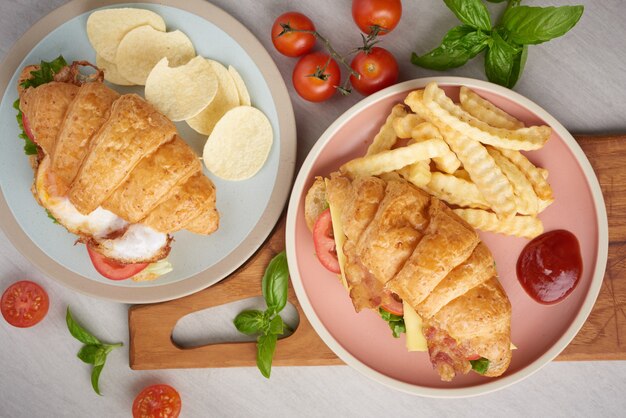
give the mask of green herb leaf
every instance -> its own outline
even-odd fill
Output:
[[[41,61],[38,69],[31,72],[31,77],[21,83],[21,86],[25,88],[32,87],[36,87],[40,85],[45,84],[54,80],[54,75],[58,73],[62,68],[68,65],[62,55],[49,62]]]
[[[477,30],[467,25],[462,25],[451,29],[445,36],[440,46],[421,56],[417,56],[414,52],[412,55],[411,60],[413,64],[426,68],[437,70],[444,70],[461,66],[474,57],[488,46],[490,39],[489,35],[480,30]]]
[[[487,31],[491,30],[491,22],[489,14],[485,5],[481,0],[443,0],[448,7],[462,23],[469,25],[475,28]]]
[[[71,314],[69,306],[68,306],[66,314],[66,321],[68,329],[72,336],[84,344],[99,345],[103,344],[98,339],[78,324],[73,318]]]
[[[284,323],[282,319],[279,315],[276,315],[271,321],[269,325],[269,334],[282,335],[284,331]]]
[[[95,364],[96,360],[96,356],[97,352],[101,350],[102,346],[98,344],[89,344],[82,347],[77,354],[77,357],[86,363],[91,364]]]
[[[508,0],[487,0],[488,2],[495,3],[500,3]]]
[[[507,9],[502,20],[502,25],[508,32],[508,40],[521,45],[535,44],[539,44],[561,36],[574,27],[581,17],[584,10],[584,6],[540,7],[518,6]]]
[[[102,395],[99,389],[99,378],[101,373],[104,366],[104,361],[101,365],[95,366],[93,367],[91,375],[91,381],[93,389],[98,395],[102,396]]]
[[[247,335],[255,334],[256,333],[261,333],[265,327],[267,320],[263,313],[258,310],[249,310],[239,313],[233,322],[238,331]]]
[[[474,360],[470,360],[471,366],[474,371],[482,375],[486,374],[485,373],[488,369],[490,364],[489,360],[483,357],[479,358],[481,359]]]
[[[277,340],[277,335],[273,334],[267,335],[262,335],[258,337],[257,344],[257,366],[261,372],[264,377],[269,378],[271,373],[272,362]]]
[[[45,209],[46,212],[49,219],[50,218],[53,222],[55,224],[59,224],[59,222],[57,220],[48,209]]]
[[[19,98],[13,103],[13,107],[18,111],[16,118],[19,128],[22,132],[17,136],[25,141],[24,147],[24,151],[26,155],[37,155],[37,147],[35,143],[27,136],[24,130],[23,121],[23,114],[19,107]]]
[[[285,251],[282,251],[273,258],[269,264],[262,279],[262,289],[263,295],[269,310],[274,313],[280,312],[285,306],[287,302],[288,287],[289,273]]]
[[[521,50],[514,59],[513,65],[509,79],[509,88],[512,88],[516,84],[524,70],[528,54],[528,46],[524,45]],[[495,261],[494,266],[495,268]]]
[[[406,332],[406,329],[403,317],[391,313],[382,308],[379,308],[379,313],[382,319],[386,321],[392,331],[392,335],[396,338],[399,338],[400,334]]]
[[[485,70],[488,80],[506,87],[512,88],[519,76],[513,77],[513,68],[516,56],[522,52],[520,47],[519,49],[509,44],[495,31],[492,35],[493,42],[485,56]]]

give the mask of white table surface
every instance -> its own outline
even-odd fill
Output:
[[[183,417],[228,416],[347,416],[353,417],[416,416],[624,416],[626,409],[626,362],[557,362],[550,364],[528,379],[502,391],[472,399],[444,400],[420,398],[393,391],[366,378],[346,366],[275,368],[269,381],[261,377],[257,368],[133,371],[128,366],[128,343],[127,306],[80,295],[58,284],[38,271],[17,252],[0,231],[0,291],[16,280],[28,278],[42,283],[50,294],[51,306],[47,318],[33,329],[17,330],[0,320],[0,417],[129,417],[133,398],[144,385],[165,381],[177,388],[183,397]],[[626,4],[621,0],[584,1],[586,9],[581,21],[567,36],[544,45],[531,47],[525,73],[515,89],[545,107],[573,132],[626,132],[625,104],[626,82]],[[290,80],[294,61],[275,53],[269,37],[269,30],[275,17],[288,10],[298,10],[310,16],[322,32],[331,38],[340,51],[346,51],[358,43],[359,36],[350,16],[350,1],[306,0],[214,0],[217,4],[249,27],[272,54],[286,80]],[[440,0],[404,1],[404,14],[399,27],[382,42],[399,59],[401,80],[439,74],[412,66],[408,59],[411,51],[425,52],[439,41],[446,30],[456,24],[455,19]],[[101,377],[102,398],[94,394],[89,383],[89,368],[74,356],[81,345],[68,335],[63,313],[68,304],[85,325],[105,341],[125,343],[125,347],[111,353]],[[302,102],[289,85],[298,125],[298,162],[302,161],[318,137],[331,122],[361,97],[355,94],[347,98],[337,97],[324,105]],[[15,41],[34,23],[67,0],[0,0],[0,58],[4,57]],[[218,319],[204,315],[187,322],[177,335],[190,341],[201,341],[214,330],[222,338],[232,315],[223,313]],[[448,74],[484,78],[481,58]],[[566,4],[565,0],[524,1],[528,4]]]

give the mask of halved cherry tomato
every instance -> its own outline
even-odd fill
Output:
[[[390,300],[386,304],[380,305],[383,309],[392,314],[400,316],[403,316],[403,302],[395,293],[389,292],[391,296]]]
[[[474,360],[478,360],[482,357],[480,355],[476,354],[469,356],[467,358],[468,361]]]
[[[1,308],[1,312],[4,318],[10,325],[21,328],[25,328],[33,326],[40,322],[46,316],[49,306],[49,299],[47,293],[42,287],[35,283],[30,281],[18,281],[7,288],[3,294],[0,302]]]
[[[22,114],[22,123],[24,131],[28,137],[31,141],[35,142],[35,139],[33,134],[30,128],[29,122],[26,116],[27,115]]]
[[[132,410],[133,418],[175,418],[179,416],[182,404],[179,393],[171,386],[164,384],[157,384],[145,388],[138,394],[133,403]]]
[[[272,41],[276,49],[282,54],[291,57],[297,57],[308,53],[314,46],[316,42],[316,38],[311,34],[294,32],[286,33],[280,36],[279,35],[283,30],[282,24],[287,24],[294,29],[316,31],[313,22],[306,16],[298,12],[287,12],[278,17],[273,24],[271,32]]]
[[[293,72],[292,79],[294,87],[299,95],[306,100],[314,102],[320,102],[331,98],[336,93],[336,87],[340,84],[341,78],[340,70],[338,64],[326,54],[321,52],[314,52],[301,58],[296,65]],[[312,76],[323,68],[323,79]]]
[[[402,14],[402,7],[401,0],[353,0],[352,5],[352,14],[354,20],[363,33],[370,34],[372,27],[377,26],[385,30],[379,31],[379,35],[383,35],[390,32],[397,26]]]
[[[399,68],[395,58],[388,50],[378,47],[373,47],[369,52],[361,51],[355,56],[351,63],[351,67],[362,76],[358,79],[353,75],[350,76],[350,81],[353,87],[360,93],[364,95],[368,95],[394,84],[398,80]]]
[[[341,273],[337,255],[335,241],[334,239],[330,209],[326,209],[318,217],[313,228],[313,238],[316,255],[323,266],[330,271],[337,274]]]
[[[124,280],[129,278],[140,272],[147,267],[149,263],[145,263],[123,264],[108,258],[99,253],[89,245],[87,245],[87,249],[94,268],[103,276],[112,280]]]

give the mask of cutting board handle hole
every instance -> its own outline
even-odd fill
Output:
[[[225,343],[256,341],[256,336],[249,336],[241,333],[233,326],[233,320],[239,312],[246,310],[265,310],[266,306],[263,298],[259,296],[241,300],[197,311],[181,317],[174,327],[172,334],[172,341],[181,348],[192,348],[201,346]],[[296,308],[290,301],[280,313],[284,322],[287,326],[283,335],[279,339],[285,338],[293,334],[299,325],[300,319]]]

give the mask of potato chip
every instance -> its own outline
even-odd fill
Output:
[[[228,111],[215,125],[204,147],[203,154],[203,160],[208,170],[221,178],[228,180],[243,180],[254,176],[263,166],[268,157],[273,141],[273,132],[271,124],[263,112],[253,107],[247,106],[238,106]]]
[[[220,119],[230,110],[238,106],[240,100],[236,85],[227,69],[219,62],[211,60],[207,60],[211,65],[218,81],[218,90],[212,102],[198,114],[186,121],[192,129],[204,135],[209,135],[212,131]]]
[[[425,189],[431,194],[440,199],[450,204],[465,207],[485,209],[489,209],[489,205],[475,184],[470,181],[464,180],[452,175],[437,172],[433,172],[430,180]]]
[[[417,161],[425,160],[442,155],[445,151],[447,147],[443,141],[438,139],[433,139],[416,143],[371,155],[352,160],[340,167],[340,172],[349,174],[354,177],[363,176],[374,176],[383,173],[398,170]]]
[[[238,72],[234,67],[229,65],[228,70],[235,84],[239,97],[239,104],[243,106],[251,106],[251,99],[247,88],[241,76]]]
[[[430,182],[431,178],[430,164],[430,160],[422,160],[402,168],[397,172],[405,179],[418,187],[424,189],[426,185]]]
[[[548,182],[546,181],[547,177],[547,170],[545,170],[538,168],[526,158],[523,154],[518,151],[502,149],[499,151],[514,164],[524,173],[531,183],[535,192],[540,199],[548,201],[552,201],[554,199],[552,190]]]
[[[512,186],[506,177],[482,144],[458,132],[439,120],[422,101],[424,91],[418,90],[410,93],[405,100],[406,104],[410,106],[413,111],[432,123],[437,127],[452,150],[457,156],[489,205],[500,217],[513,216],[516,212],[515,198]]]
[[[158,31],[164,32],[166,29],[166,24],[162,17],[155,13],[146,9],[130,8],[114,8],[95,11],[89,15],[86,25],[86,29],[88,38],[96,53],[110,63],[116,62],[116,52],[121,41],[128,32],[140,26],[148,25]]]
[[[473,116],[493,127],[513,130],[523,128],[524,124],[520,121],[481,97],[467,87],[463,86],[460,89],[460,102],[461,108]]]
[[[197,56],[185,64],[174,68],[169,67],[168,57],[161,59],[151,71],[146,81],[145,92],[145,98],[172,121],[181,121],[197,115],[214,99],[218,89],[218,83],[217,78],[210,63],[202,57]]]
[[[517,236],[531,239],[543,233],[544,228],[542,223],[537,217],[519,215],[503,219],[500,218],[494,213],[479,209],[453,209],[455,213],[475,228],[485,231]]]
[[[391,112],[375,137],[372,143],[368,148],[366,155],[367,156],[391,149],[398,139],[393,126],[393,122],[397,117],[401,117],[407,114],[406,108],[401,104],[397,104],[392,108]]]
[[[127,33],[120,43],[114,60],[121,75],[128,80],[139,85],[144,85],[149,74],[155,65],[164,57],[168,58],[170,66],[175,67],[185,64],[195,56],[195,50],[189,38],[182,31],[164,32],[156,30],[148,25],[135,28]]]
[[[441,133],[439,131],[431,122],[423,122],[413,127],[411,133],[412,141],[420,141],[435,138],[442,139]],[[453,173],[460,167],[461,163],[458,159],[455,153],[449,149],[440,157],[433,158],[433,160],[438,169],[449,174]]]
[[[504,174],[509,180],[512,185],[516,199],[517,212],[526,215],[535,215],[539,213],[538,198],[533,189],[532,185],[526,176],[518,167],[505,157],[496,149],[492,147],[487,147],[489,153]]]
[[[392,122],[395,133],[398,138],[407,139],[412,137],[412,131],[414,127],[425,121],[421,117],[412,113],[410,113],[403,116],[398,117]]]
[[[133,83],[123,77],[119,72],[115,63],[109,61],[99,55],[96,55],[96,66],[104,71],[104,79],[109,82],[113,84],[125,86],[130,86],[135,84]]]
[[[533,150],[541,148],[550,137],[552,130],[547,126],[534,126],[513,130],[493,127],[471,115],[453,102],[435,82],[431,82],[425,87],[423,100],[426,107],[444,124],[476,141],[501,148],[521,150]]]

